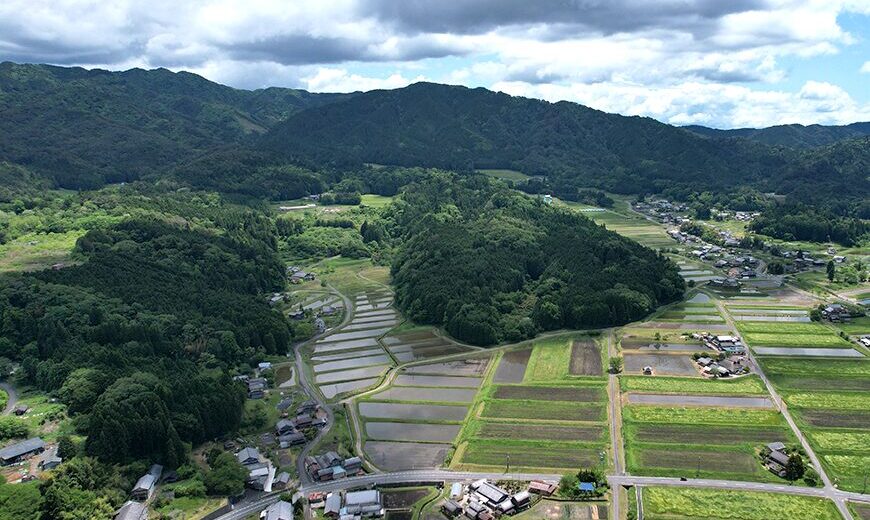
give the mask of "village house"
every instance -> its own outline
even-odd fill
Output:
[[[246,447],[239,451],[236,455],[238,462],[244,466],[260,463],[260,455],[259,451],[255,448],[251,447]]]
[[[5,447],[0,450],[0,466],[7,466],[27,459],[34,455],[42,453],[45,448],[45,444],[42,439],[35,437]]]
[[[153,464],[148,472],[139,479],[131,492],[131,499],[139,501],[145,501],[151,498],[164,468],[158,464]]]
[[[449,518],[454,518],[462,514],[462,509],[460,505],[454,500],[448,500],[442,505],[441,509],[444,514]]]
[[[261,520],[293,520],[293,507],[291,503],[282,500],[270,505],[260,515]]]
[[[272,483],[272,487],[273,491],[278,490],[286,489],[290,481],[290,474],[286,472],[281,472],[275,476]]]
[[[128,501],[115,513],[114,520],[147,520],[147,507],[145,504],[135,501]]]
[[[384,516],[385,511],[383,506],[380,492],[376,490],[366,490],[362,491],[349,492],[345,495],[344,504],[340,512],[340,517],[343,518],[347,515],[365,518]]]
[[[341,497],[339,493],[335,492],[330,494],[326,497],[324,509],[324,515],[331,518],[336,518],[340,515],[341,509]]]
[[[54,469],[62,463],[62,458],[57,455],[57,447],[43,452],[38,463],[38,466],[41,470],[46,471]]]
[[[248,393],[248,398],[253,399],[260,399],[265,396],[265,392],[267,388],[267,381],[263,378],[252,378],[246,381]]]

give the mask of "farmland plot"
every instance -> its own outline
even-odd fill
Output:
[[[654,375],[695,376],[700,377],[699,371],[695,366],[691,357],[682,355],[650,353],[638,354],[625,352],[624,359],[624,368],[627,373],[642,373],[645,366],[652,367]]]
[[[330,383],[346,381],[357,379],[371,378],[380,376],[388,367],[388,365],[376,365],[368,367],[322,373],[315,376],[315,382],[319,384],[324,383]]]
[[[364,449],[369,459],[376,466],[385,471],[394,471],[437,467],[443,464],[450,448],[450,444],[421,443],[386,441],[365,441]]]
[[[728,445],[745,443],[764,444],[777,441],[782,442],[789,441],[791,437],[787,429],[779,427],[755,428],[741,427],[719,426],[712,428],[704,426],[667,424],[650,424],[627,425],[625,430],[628,437],[641,443],[672,444]]]
[[[472,359],[453,361],[408,367],[404,372],[415,374],[436,374],[451,375],[474,376],[482,376],[488,366],[489,358],[484,358],[480,359]]]
[[[592,340],[577,340],[572,343],[571,350],[570,364],[568,373],[572,375],[599,376],[603,374],[601,350],[596,342]]]
[[[626,397],[629,404],[680,406],[700,406],[775,409],[772,401],[767,397],[716,396],[709,396],[666,394],[640,394],[630,393]]]
[[[367,437],[374,440],[403,441],[437,442],[450,443],[460,431],[461,425],[457,424],[396,423],[392,422],[367,422],[365,424]]]
[[[432,405],[389,403],[371,402],[365,401],[358,404],[360,413],[365,417],[388,419],[399,419],[425,421],[429,420],[451,422],[460,422],[464,420],[468,410],[468,406]]]
[[[593,402],[599,402],[606,399],[606,394],[603,387],[573,387],[569,386],[555,387],[501,385],[496,387],[493,396],[497,399],[554,401]]]
[[[768,394],[764,384],[756,375],[732,379],[718,379],[714,380],[693,378],[632,376],[622,376],[620,379],[622,391],[662,393],[697,394],[722,395],[739,395]]]
[[[520,425],[512,422],[502,422],[484,421],[476,433],[477,438],[488,439],[516,439],[567,441],[584,441],[589,442],[600,441],[604,437],[605,431],[604,426],[568,426],[549,424],[524,423]]]
[[[503,354],[496,371],[493,381],[497,383],[519,383],[523,381],[528,363],[532,352],[531,348],[510,351]]]
[[[601,404],[579,404],[557,401],[525,401],[493,400],[485,403],[482,415],[483,417],[507,419],[559,420],[572,421],[602,421],[605,414],[605,406]]]
[[[445,388],[399,387],[394,386],[371,396],[375,399],[382,401],[434,402],[453,403],[472,403],[477,392],[477,389],[453,388]]]
[[[402,374],[396,377],[394,384],[398,386],[416,386],[449,387],[476,388],[480,386],[482,379],[478,377],[468,377],[428,375]]]
[[[688,520],[693,519],[716,520],[724,519],[735,520],[766,520],[777,519],[800,520],[841,520],[840,514],[833,503],[825,499],[763,492],[667,487],[650,487],[643,490],[643,505],[645,516],[648,520]]]
[[[532,442],[476,439],[469,442],[461,458],[464,464],[505,467],[509,461],[511,468],[549,468],[570,469],[593,466],[599,462],[599,450],[592,448],[585,448],[574,446],[569,444],[560,446],[556,442],[545,445],[539,442]]]
[[[378,379],[376,378],[371,378],[369,379],[363,379],[340,383],[319,385],[319,389],[327,399],[330,399],[341,394],[354,392],[372,386],[377,383]]]

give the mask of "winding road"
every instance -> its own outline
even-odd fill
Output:
[[[7,382],[3,381],[5,382],[0,382],[0,388],[6,392],[8,397],[6,405],[1,415],[9,415],[13,410],[18,401],[18,396],[17,392],[13,386]]]

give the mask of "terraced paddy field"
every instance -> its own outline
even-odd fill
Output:
[[[639,475],[782,482],[779,478],[767,471],[757,459],[756,451],[768,443],[777,441],[794,442],[793,435],[779,412],[775,410],[767,397],[755,396],[736,396],[684,395],[673,394],[659,396],[675,400],[675,404],[629,404],[623,407],[623,431],[626,450],[627,471]],[[764,404],[765,408],[747,407],[745,400],[752,400],[751,405]],[[653,394],[629,394],[627,401],[631,403],[631,396],[642,397]],[[749,392],[756,392],[757,388],[749,388]]]
[[[698,488],[649,487],[644,489],[642,494],[644,518],[648,520],[685,520],[694,519],[717,520],[840,520],[841,517],[833,502],[821,498],[748,491],[702,489]]]
[[[315,382],[319,384],[326,383],[331,383],[349,381],[368,378],[375,378],[381,376],[387,369],[389,365],[378,365],[374,366],[329,372],[315,375]]]
[[[799,427],[804,432],[831,479],[843,489],[853,491],[862,491],[867,470],[870,466],[870,440],[870,362],[867,358],[843,360],[837,359],[761,358],[763,368],[773,384],[782,395]]]
[[[666,233],[663,227],[631,211],[626,203],[619,201],[617,211],[611,210],[583,213],[599,224],[603,224],[608,229],[622,235],[635,240],[654,249],[671,247],[675,243]]]
[[[363,379],[339,383],[319,385],[319,389],[327,399],[331,399],[339,395],[343,394],[356,392],[374,385],[380,379],[374,378]]]
[[[489,365],[489,357],[433,363],[408,367],[394,379],[391,385],[382,391],[360,398],[356,403],[363,425],[366,452],[375,465],[383,469],[410,469],[420,467],[436,467],[442,464],[466,418]],[[413,460],[414,447],[420,447],[423,461]],[[392,458],[390,448],[396,449],[397,459]]]
[[[388,351],[398,362],[403,363],[423,360],[435,357],[456,354],[464,352],[469,352],[473,349],[458,344],[444,337],[437,335],[432,327],[417,328],[407,331],[395,332],[386,336],[382,340]]]
[[[457,448],[450,465],[451,469],[466,470],[502,470],[509,463],[511,469],[561,472],[580,467],[600,464],[608,444],[606,380],[598,369],[604,362],[600,348],[593,339],[568,335],[535,342],[531,347],[502,353],[488,373],[457,441]],[[587,376],[575,375],[571,371],[594,373]]]

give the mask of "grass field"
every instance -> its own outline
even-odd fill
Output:
[[[863,377],[870,378],[870,362],[857,362],[853,360],[815,359],[775,358],[762,358],[763,369],[767,375],[784,375],[805,376],[809,374],[816,377],[824,376],[835,377]]]
[[[571,352],[571,341],[565,337],[546,340],[535,343],[525,373],[524,382],[541,382],[558,380],[567,378]]]
[[[845,450],[865,453],[870,454],[870,432],[864,431],[827,431],[822,430],[813,432],[810,436],[818,447],[823,450],[830,451],[841,451]]]
[[[826,499],[759,492],[686,488],[652,488],[644,488],[643,497],[644,512],[646,520],[674,520],[689,519],[770,520],[774,519],[803,520],[837,520],[841,518],[834,504]]]
[[[743,333],[743,339],[752,346],[808,347],[821,347],[844,348],[853,346],[848,342],[832,333],[828,334],[793,334],[771,333]]]
[[[365,194],[361,196],[361,204],[371,207],[379,208],[384,207],[388,205],[393,201],[393,197],[373,194]]]
[[[478,169],[477,172],[487,176],[502,179],[516,181],[522,181],[528,179],[529,176],[518,171],[507,169]]]
[[[870,409],[870,393],[866,393],[819,392],[817,393],[797,393],[785,395],[786,402],[792,407],[807,408],[815,408],[841,410],[866,410]]]
[[[656,393],[694,394],[725,395],[757,395],[768,394],[762,381],[754,375],[731,380],[725,379],[710,380],[694,378],[666,377],[627,376],[623,374],[620,378],[621,389],[625,391]]]
[[[865,317],[853,318],[849,323],[842,323],[834,324],[834,327],[850,335],[855,335],[870,334],[870,317],[864,316]]]
[[[71,252],[78,238],[85,234],[86,230],[73,230],[61,233],[35,234],[31,233],[23,235],[0,246],[0,272],[15,271],[29,271],[43,269],[57,263],[68,261]]]

